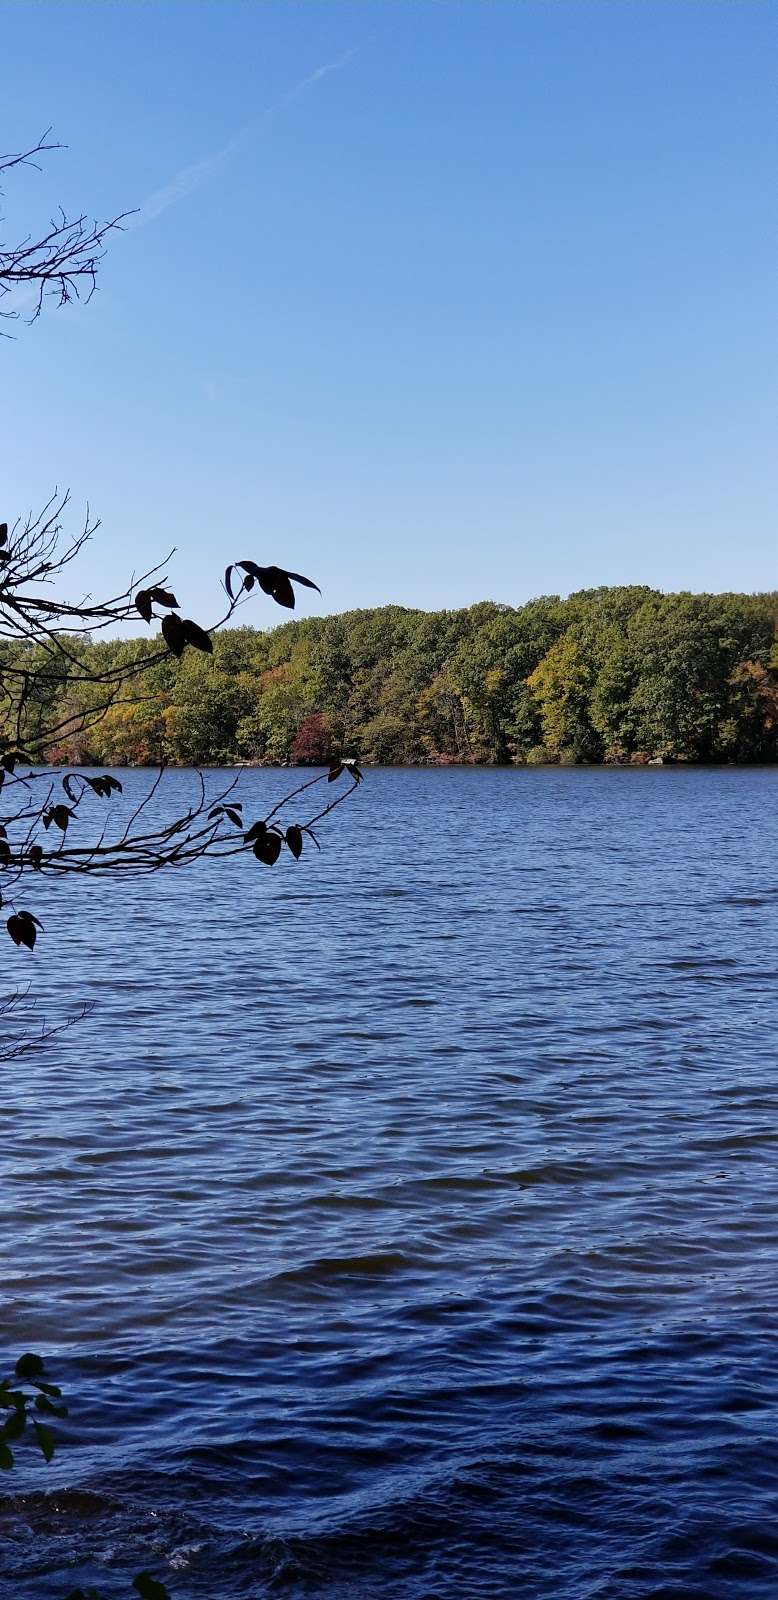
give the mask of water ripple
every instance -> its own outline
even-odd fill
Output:
[[[125,1597],[128,1574],[151,1565],[179,1600],[303,1600],[773,1600],[778,1590],[778,1029],[776,771],[457,771],[375,772],[329,835],[324,853],[269,871],[228,863],[218,884],[204,870],[92,895],[51,885],[34,970],[51,1017],[82,997],[97,1003],[81,1030],[15,1070],[1,1102],[4,1347],[42,1349],[73,1400],[52,1467],[25,1466],[0,1487],[1,1592],[57,1600],[79,1583]],[[246,799],[278,795],[289,774],[249,773]],[[131,804],[144,775],[122,774]]]

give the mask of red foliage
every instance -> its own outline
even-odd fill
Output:
[[[292,742],[290,754],[293,763],[303,765],[307,764],[324,765],[329,761],[332,745],[332,735],[329,720],[325,715],[313,714],[304,719],[297,731]]]

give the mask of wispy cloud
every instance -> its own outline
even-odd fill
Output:
[[[342,70],[358,53],[358,47],[352,47],[346,51],[338,58],[315,69],[305,77],[270,107],[266,109],[265,116],[269,114],[292,101],[297,99],[310,87],[332,73]]]
[[[169,183],[154,192],[140,207],[138,219],[139,223],[152,221],[172,206],[184,199],[208,182],[219,170],[236,150],[246,134],[234,137],[219,151],[181,169]]]
[[[339,57],[316,68],[263,110],[260,115],[216,152],[179,170],[170,182],[152,193],[139,208],[134,225],[141,226],[157,218],[174,205],[185,199],[209,182],[224,166],[237,150],[257,132],[262,123],[285,106],[299,99],[314,85],[331,74],[343,70],[359,51],[355,47],[346,51]]]

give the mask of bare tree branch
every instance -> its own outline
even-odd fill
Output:
[[[58,1023],[48,1024],[46,1017],[37,1018],[37,1001],[31,996],[28,986],[17,990],[0,1000],[0,1062],[8,1062],[16,1060],[65,1032],[89,1015],[94,1008],[94,1002],[85,1002],[79,1010]]]
[[[74,300],[89,301],[96,290],[98,269],[105,253],[104,244],[110,233],[123,230],[123,225],[132,212],[125,211],[102,223],[89,219],[86,213],[70,216],[60,207],[58,213],[45,224],[37,236],[27,235],[16,242],[0,241],[0,300],[11,299],[11,306],[0,311],[0,317],[16,321],[22,313],[13,303],[13,296],[21,290],[32,291],[32,308],[25,320],[32,323],[40,316],[45,299],[51,295],[60,307]],[[29,149],[0,156],[0,175],[25,167],[41,170],[39,158],[63,147],[49,138],[50,129]]]

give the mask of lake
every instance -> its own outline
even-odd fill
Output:
[[[323,850],[267,868],[250,858],[129,883],[32,884],[25,900],[46,924],[33,957],[5,945],[5,986],[30,976],[50,1018],[87,999],[94,1012],[44,1051],[3,1067],[1,1241],[4,1350],[40,1350],[72,1406],[51,1466],[20,1446],[21,1469],[0,1482],[0,1590],[17,1600],[61,1600],[78,1583],[127,1600],[131,1575],[149,1567],[178,1600],[303,1597],[319,1600],[757,1600],[778,1593],[778,769],[378,769],[322,829]],[[249,821],[295,780],[289,772],[249,771],[240,782]],[[160,804],[174,806],[192,787],[191,773],[167,774]],[[149,774],[123,771],[126,801],[136,800]]]

